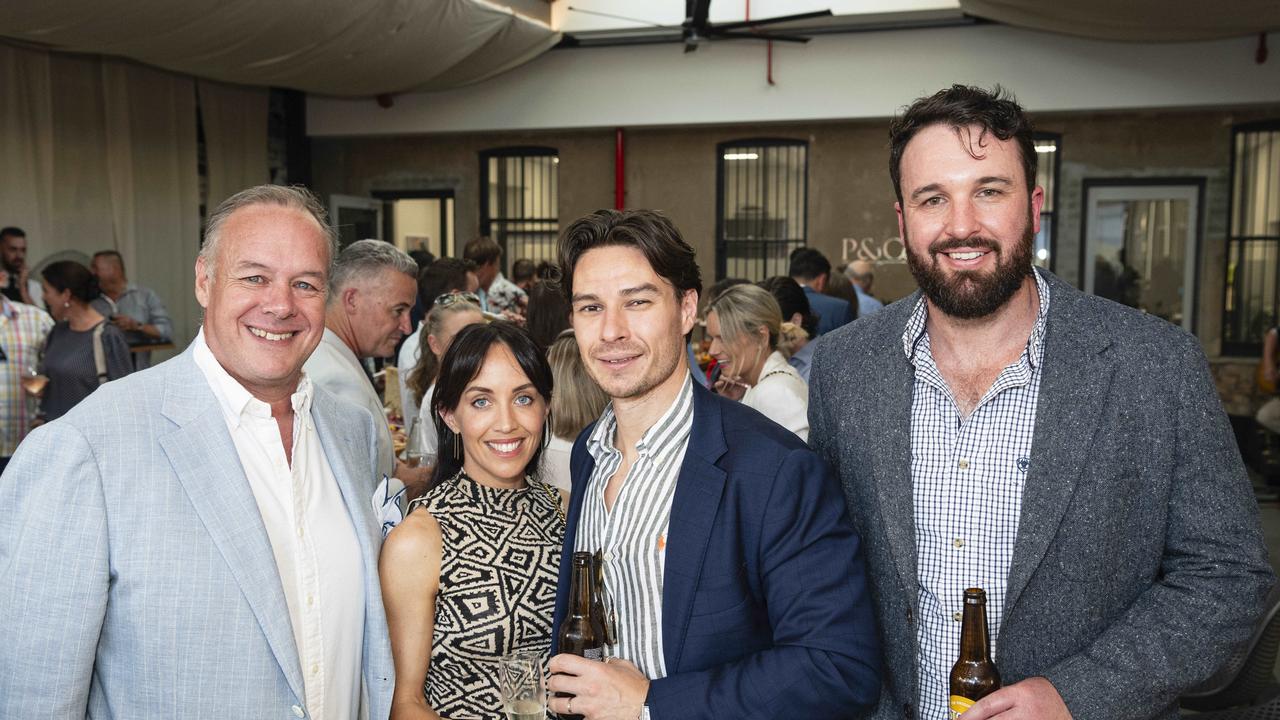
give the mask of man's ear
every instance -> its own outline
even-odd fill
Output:
[[[204,257],[198,257],[195,266],[195,295],[202,308],[207,308],[210,281],[206,273],[207,265]]]
[[[357,312],[359,289],[353,285],[345,288],[341,291],[340,298],[343,308],[348,315],[353,315]]]
[[[692,329],[697,319],[698,303],[698,292],[692,288],[683,292],[680,299],[681,311],[682,335],[687,335]]]

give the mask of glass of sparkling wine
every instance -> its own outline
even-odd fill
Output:
[[[499,681],[504,713],[508,720],[546,720],[546,679],[541,652],[522,650],[503,657],[499,660]]]

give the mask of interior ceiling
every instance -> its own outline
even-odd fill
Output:
[[[536,58],[559,42],[562,36],[540,20],[512,11],[512,4],[526,13],[550,0],[508,0],[506,6],[482,0],[199,0],[0,0],[0,37],[60,51],[120,56],[189,75],[241,84],[287,87],[321,95],[369,96],[418,90],[441,90],[481,81]],[[958,8],[931,9],[905,4],[900,12],[841,14],[826,19],[776,26],[778,30],[806,30],[813,33],[900,29],[962,23],[978,18],[1013,26],[1107,40],[1134,41],[1193,41],[1280,31],[1280,0],[1233,0],[1206,5],[1198,0],[960,0]],[[582,44],[679,41],[679,27],[637,28],[627,22],[617,30],[574,34]],[[635,0],[639,13],[651,2],[677,3],[681,0]]]
[[[528,61],[555,45],[561,37],[551,27],[484,0],[235,0],[0,0],[0,36],[60,51],[120,56],[185,74],[239,84],[286,87],[323,95],[370,96],[414,90],[440,90],[481,81]]]
[[[962,10],[967,14],[1013,26],[1106,40],[1129,41],[1190,41],[1226,38],[1280,30],[1280,0],[1231,0],[1206,4],[1203,0],[1022,0],[959,0]]]

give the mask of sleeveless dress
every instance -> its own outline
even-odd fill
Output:
[[[504,720],[498,682],[497,659],[518,650],[535,650],[545,656],[549,653],[560,557],[565,527],[559,511],[560,496],[553,488],[530,478],[522,489],[501,489],[483,486],[462,473],[444,481],[410,504],[410,511],[422,508],[431,513],[440,526],[442,539],[440,587],[435,606],[435,621],[430,662],[424,689],[427,704],[448,720]]]

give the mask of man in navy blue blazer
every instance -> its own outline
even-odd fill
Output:
[[[716,396],[690,380],[683,339],[694,323],[701,279],[693,252],[670,221],[656,212],[602,210],[575,221],[560,238],[560,258],[573,326],[587,370],[613,400],[600,419],[577,438],[571,460],[573,480],[555,614],[556,629],[566,615],[573,551],[602,553],[608,614],[617,630],[613,656],[602,662],[551,651],[551,710],[592,720],[691,718],[845,718],[873,708],[880,690],[880,652],[859,540],[841,503],[841,491],[827,465],[792,434],[745,405]]]
[[[803,287],[813,313],[819,317],[816,336],[830,332],[855,320],[856,313],[848,301],[824,294],[831,270],[831,263],[819,250],[803,247],[793,251],[790,257],[789,276]]]

